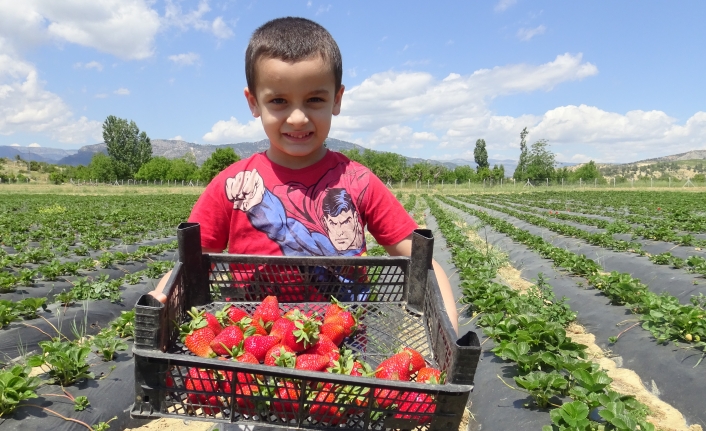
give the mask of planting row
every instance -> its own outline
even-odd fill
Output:
[[[479,327],[484,327],[484,333],[495,342],[494,353],[503,360],[514,362],[517,375],[514,379],[519,389],[532,399],[531,407],[552,409],[549,413],[552,425],[545,426],[543,430],[653,430],[654,426],[646,421],[647,408],[633,397],[619,394],[610,388],[611,378],[596,365],[586,359],[585,346],[572,342],[563,327],[577,317],[563,301],[555,298],[549,285],[542,279],[526,293],[522,294],[494,281],[498,269],[486,254],[475,249],[463,231],[456,226],[456,221],[431,198],[425,198],[449,246],[460,277],[464,295],[463,302],[471,305]]]
[[[590,285],[599,290],[609,298],[612,304],[625,306],[640,319],[643,328],[651,333],[659,343],[666,343],[670,341],[683,343],[682,347],[706,352],[706,297],[702,294],[691,297],[689,305],[680,304],[678,298],[668,293],[656,294],[650,291],[646,285],[629,274],[616,272],[603,273],[599,264],[583,255],[578,255],[563,248],[554,246],[541,237],[516,227],[511,223],[494,217],[484,212],[472,208],[457,201],[442,197],[438,197],[441,201],[476,217],[512,239],[529,247],[541,256],[552,260],[555,265],[575,275],[585,277]]]

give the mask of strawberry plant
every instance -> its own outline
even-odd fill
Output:
[[[117,336],[117,333],[110,330],[108,331],[102,331],[91,339],[91,343],[97,353],[101,355],[104,361],[108,361],[112,360],[117,352],[126,350],[128,346],[127,343]]]
[[[134,338],[135,332],[135,309],[128,311],[122,311],[120,316],[118,318],[111,322],[111,328],[119,337],[124,338]]]
[[[22,401],[37,397],[36,390],[42,382],[39,378],[29,376],[31,368],[23,365],[15,365],[7,369],[0,370],[0,417],[6,417],[12,414]]]
[[[46,368],[49,375],[56,384],[66,386],[83,379],[94,379],[93,373],[89,372],[89,366],[86,361],[87,357],[91,350],[89,346],[83,345],[69,341],[64,341],[57,338],[48,341],[43,341],[38,344],[42,350],[42,354],[30,357],[28,361],[28,366]]]

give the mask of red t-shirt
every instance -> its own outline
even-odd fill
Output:
[[[189,221],[200,223],[203,248],[223,250],[227,247],[229,253],[238,254],[303,256],[351,256],[364,254],[366,250],[364,231],[366,227],[380,245],[393,245],[410,235],[417,225],[383,183],[367,168],[336,152],[328,151],[322,160],[309,167],[294,170],[274,164],[264,153],[259,153],[231,165],[213,179],[194,206]]]

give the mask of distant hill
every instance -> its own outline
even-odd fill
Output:
[[[77,152],[79,150],[67,150],[51,148],[39,147],[4,146],[0,146],[0,158],[5,157],[9,159],[14,159],[18,154],[24,161],[34,161],[52,163],[56,163],[62,159],[67,157]]]
[[[706,150],[695,150],[673,155],[650,159],[641,160],[641,161],[634,162],[631,164],[640,164],[645,163],[650,164],[654,163],[669,162],[691,160],[702,159],[706,159]]]

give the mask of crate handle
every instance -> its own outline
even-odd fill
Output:
[[[412,247],[410,263],[410,278],[409,283],[408,306],[419,312],[422,312],[425,295],[427,291],[428,271],[432,269],[432,260],[434,240],[432,231],[428,229],[417,229],[413,232],[412,239]]]

